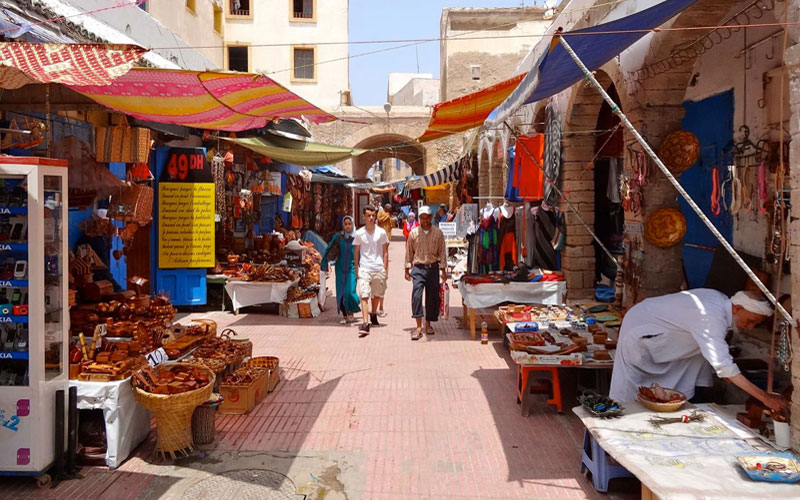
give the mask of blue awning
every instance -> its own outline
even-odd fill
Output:
[[[629,16],[603,24],[578,30],[566,32],[562,35],[586,66],[592,71],[598,69],[646,35],[648,31],[661,25],[698,0],[667,0],[654,6]],[[550,41],[543,41],[532,50],[545,50],[544,54],[539,58],[534,70],[530,71],[508,98],[490,114],[484,124],[493,126],[499,124],[507,118],[522,105],[546,99],[566,89],[584,77],[581,71],[562,46],[554,39]]]

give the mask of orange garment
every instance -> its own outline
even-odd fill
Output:
[[[377,224],[384,229],[387,234],[387,236],[391,241],[392,229],[394,226],[394,221],[390,214],[382,209],[378,211]]]
[[[514,165],[514,180],[513,187],[519,188],[519,197],[527,201],[540,200],[544,198],[544,155],[544,134],[537,134],[532,136],[519,136],[516,143]],[[535,158],[535,163],[531,157]]]

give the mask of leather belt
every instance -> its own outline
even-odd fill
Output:
[[[438,268],[439,264],[438,262],[434,262],[434,263],[427,264],[423,264],[419,263],[420,264],[414,264],[414,268],[415,267],[426,269]]]

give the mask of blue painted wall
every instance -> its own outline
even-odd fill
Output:
[[[723,209],[717,217],[711,211],[712,170],[715,166],[720,169],[720,183],[727,177],[726,161],[723,150],[733,138],[734,99],[732,90],[696,102],[687,100],[683,105],[686,111],[682,124],[683,128],[692,132],[698,137],[701,147],[700,157],[693,167],[683,172],[680,178],[681,184],[715,226],[730,243],[733,237],[733,216]],[[695,288],[704,286],[715,252],[707,250],[683,246],[683,260],[689,287]],[[687,221],[687,231],[683,242],[717,248],[718,241],[684,200],[679,196],[680,208]]]

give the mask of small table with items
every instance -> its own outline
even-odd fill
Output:
[[[106,442],[107,443],[105,461],[108,468],[117,468],[131,453],[138,445],[148,437],[151,427],[150,412],[137,404],[134,398],[131,377],[121,380],[102,382],[89,382],[74,380],[69,380],[69,386],[77,388],[77,410],[102,410],[105,424]]]
[[[759,436],[726,414],[723,407],[715,405],[700,405],[696,407],[687,403],[675,413],[655,413],[638,402],[622,402],[623,415],[613,418],[602,418],[592,415],[583,405],[572,409],[586,427],[582,467],[594,467],[593,463],[601,463],[600,467],[593,470],[593,481],[598,491],[606,491],[609,478],[633,475],[642,482],[642,499],[679,500],[694,498],[719,499],[781,499],[798,498],[799,485],[749,480],[748,475],[773,475],[769,464],[791,461],[786,455],[778,453]],[[607,461],[609,456],[620,465],[609,465]],[[790,475],[790,467],[782,470],[786,475]],[[672,422],[665,422],[663,418],[672,418]],[[661,420],[656,425],[652,419]],[[700,413],[692,413],[698,407]],[[590,450],[593,457],[586,456]]]
[[[232,280],[225,284],[225,290],[231,300],[232,306],[235,314],[238,314],[238,310],[242,307],[261,304],[276,303],[284,303],[287,298],[287,293],[290,288],[299,282],[299,278],[291,281],[277,282],[255,282]]]
[[[476,309],[489,308],[505,302],[511,302],[525,304],[549,304],[553,305],[562,304],[566,294],[567,288],[566,281],[526,282],[492,283],[480,283],[472,284],[461,281],[458,286],[462,299],[464,320],[468,322],[472,339],[476,339],[476,326],[475,321]]]
[[[615,329],[598,324],[595,317],[578,307],[537,305],[507,305],[499,308],[495,313],[495,318],[508,332],[504,334],[506,344],[511,351],[512,360],[517,364],[517,398],[525,417],[529,414],[530,394],[549,394],[548,404],[553,405],[560,414],[563,410],[562,385],[558,370],[566,368],[595,369],[596,389],[601,393],[608,393],[608,372],[613,366],[613,358],[618,333]],[[547,372],[552,378],[535,384],[530,376],[532,372]]]

